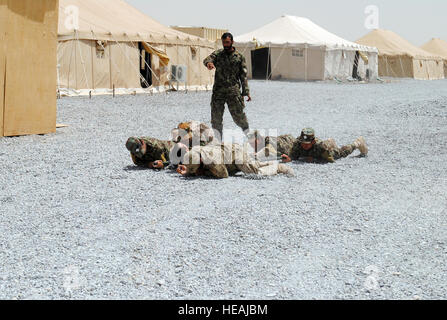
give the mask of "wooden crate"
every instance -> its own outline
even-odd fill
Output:
[[[59,0],[0,0],[0,102],[0,136],[12,136],[32,134],[42,134],[56,132],[56,119],[57,57],[57,35]]]

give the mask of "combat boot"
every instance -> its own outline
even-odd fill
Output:
[[[366,156],[368,153],[368,147],[364,138],[362,137],[358,137],[360,138],[356,139],[354,143],[353,143],[356,148],[360,151],[361,155]]]

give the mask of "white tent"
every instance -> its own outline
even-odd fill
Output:
[[[258,29],[235,38],[235,46],[245,55],[249,69],[249,76],[253,78],[303,80],[345,79],[352,77],[357,77],[375,79],[378,74],[378,52],[376,48],[360,45],[349,41],[335,35],[322,28],[306,18],[285,15],[280,18]]]
[[[444,78],[443,62],[442,58],[415,46],[397,34],[388,30],[377,29],[372,31],[357,41],[358,44],[373,46],[377,47],[379,51],[379,76],[383,77],[412,78],[422,80],[435,80]]]
[[[58,84],[60,90],[71,95],[88,92],[99,93],[110,92],[113,87],[122,92],[142,92],[155,89],[160,90],[167,88],[172,84],[169,79],[172,65],[184,66],[182,70],[186,76],[180,86],[184,88],[197,89],[211,86],[213,82],[213,74],[204,67],[202,61],[215,49],[215,44],[205,39],[180,32],[165,26],[159,23],[122,0],[60,0],[58,39],[58,61],[59,69]]]
[[[444,75],[446,79],[447,77],[447,42],[438,38],[434,38],[422,46],[421,48],[426,51],[439,56],[443,58],[444,60]]]

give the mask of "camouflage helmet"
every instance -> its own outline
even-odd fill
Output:
[[[148,142],[145,142],[146,145],[143,145],[142,141],[138,138],[136,137],[132,137],[127,140],[126,144],[126,148],[130,151],[130,153],[138,157],[143,157],[145,154],[148,147],[149,149]]]
[[[139,139],[135,137],[131,137],[127,140],[126,144],[126,148],[131,152],[134,153],[138,152],[138,151],[141,147],[141,143]]]
[[[189,133],[192,131],[193,123],[192,121],[188,122],[183,122],[179,124],[177,128],[183,130],[184,130]]]
[[[177,143],[181,141],[190,140],[190,143],[193,143],[193,141],[200,141],[200,145],[205,145],[210,142],[214,140],[214,134],[213,130],[206,125],[206,124],[199,121],[190,121],[186,122],[183,122],[178,125],[177,128],[172,131],[173,141]]]
[[[312,143],[315,139],[315,133],[314,129],[310,128],[306,128],[302,130],[301,135],[299,139],[301,142],[302,143]]]

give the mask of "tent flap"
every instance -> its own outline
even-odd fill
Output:
[[[146,42],[142,42],[144,48],[148,53],[153,54],[159,57],[160,60],[163,65],[168,66],[170,59],[166,53],[166,52],[163,51],[152,46]]]

